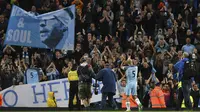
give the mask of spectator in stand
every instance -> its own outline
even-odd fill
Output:
[[[117,20],[117,22],[120,18],[120,16],[124,16],[125,15],[124,6],[122,4],[118,7],[120,7],[120,9],[115,15],[115,20]]]
[[[168,84],[164,84],[163,88],[162,89],[164,96],[166,106],[169,107],[171,102],[170,101],[170,94],[171,96],[170,91],[171,93],[170,88]]]
[[[162,54],[160,53],[158,53],[155,58],[154,65],[154,66],[156,70],[155,76],[156,74],[156,77],[160,80],[158,81],[162,81],[164,77],[163,72],[163,61]]]
[[[111,6],[107,5],[106,8],[106,10],[108,14],[108,18],[110,19],[109,26],[110,30],[109,28],[109,34],[114,34],[112,33],[113,29],[112,30],[113,26],[114,14],[111,9]]]
[[[140,69],[141,73],[141,74],[143,78],[143,80],[148,80],[151,74],[152,69],[152,65],[150,63],[143,61],[145,62],[141,63],[141,68],[140,66],[141,71]]]
[[[65,8],[66,7],[70,6],[70,4],[69,0],[63,0],[62,4]]]
[[[3,13],[5,17],[5,20],[9,20],[11,12],[11,5],[8,3],[6,6],[6,8]]]
[[[75,4],[76,5],[76,9],[81,11],[82,13],[83,5],[84,5],[82,1],[80,0],[75,0],[71,3],[72,5]]]
[[[12,76],[15,76],[16,70],[15,66],[14,65],[12,62],[13,61],[9,59],[5,59],[4,64],[3,62],[2,67],[0,73],[1,80],[1,84],[0,84],[2,89],[5,89],[13,85],[13,81],[14,77]],[[6,56],[5,54],[4,57]]]
[[[111,21],[108,15],[108,12],[105,10],[103,10],[103,13],[100,19],[99,18],[100,26],[100,32],[103,37],[102,39],[106,39],[104,37],[108,35],[109,33],[109,22]]]
[[[189,28],[186,33],[186,37],[191,39],[191,43],[194,43],[194,40],[195,38],[193,33]]]
[[[90,26],[87,31],[89,34],[89,32],[93,35],[98,39],[99,39],[100,34],[95,25],[95,23],[91,23]]]
[[[32,6],[30,13],[35,16],[38,16],[39,14],[38,12],[37,14],[36,7],[34,6]]]
[[[87,29],[90,25],[92,22],[93,17],[92,14],[93,14],[92,5],[91,3],[88,3],[84,13],[85,23],[84,21],[85,25],[85,29]]]
[[[60,75],[54,64],[55,63],[51,63],[47,68],[46,71],[46,75],[48,80],[55,80],[60,78]]]
[[[194,104],[193,108],[198,108],[200,97],[200,92],[197,84],[194,84],[192,89],[191,92],[191,96],[192,96],[194,100]]]
[[[156,52],[161,52],[162,53],[168,50],[169,45],[168,44],[164,39],[165,38],[161,38],[155,46]]]
[[[126,43],[127,39],[126,37],[127,31],[126,27],[127,27],[124,16],[120,16],[119,19],[119,21],[117,23],[117,28],[118,38],[119,40],[117,41],[119,41],[121,46],[123,49],[124,50],[125,50],[125,46],[127,42]]]
[[[123,95],[125,95],[125,91],[126,85],[125,74],[119,81],[118,79],[117,86],[120,96],[120,100],[117,100],[118,104],[119,102],[121,106],[121,104],[123,99],[122,98]]]
[[[20,65],[25,63],[23,61],[21,64],[19,57],[15,62],[16,69],[16,73],[14,77],[13,75],[14,79],[13,80],[13,85],[22,85],[24,80],[24,73],[22,67],[22,65]]]
[[[1,42],[3,39],[2,38],[6,32],[8,24],[9,23],[5,20],[5,16],[4,15],[0,15],[0,32]]]
[[[66,62],[67,66],[66,67],[64,66],[62,70],[62,74],[66,77],[68,77],[68,73],[71,71],[73,64],[73,62],[71,61]]]
[[[153,14],[154,13],[148,12],[147,13],[145,16],[144,21],[144,29],[147,35],[153,37],[154,36],[155,28],[155,23],[156,21]]]
[[[55,57],[54,62],[56,68],[61,75],[62,72],[62,68],[64,65],[64,61],[62,55],[60,51],[56,51],[55,53]]]
[[[28,47],[23,47],[23,50],[21,55],[21,59],[24,59],[25,63],[26,63],[30,65],[31,59],[31,55],[29,51],[28,52]]]
[[[11,2],[11,5],[15,4],[13,5],[19,5],[19,4],[18,0],[11,0],[10,4]]]
[[[195,48],[195,46],[191,44],[191,39],[190,38],[186,38],[186,45],[183,46],[182,49],[183,52],[187,52],[188,54],[192,54]]]
[[[80,64],[80,60],[84,53],[83,54],[82,45],[79,43],[77,43],[75,49],[74,53],[73,54],[75,61],[77,64]]]

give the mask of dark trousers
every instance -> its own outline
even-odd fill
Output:
[[[182,82],[182,86],[183,87],[179,88],[178,92],[178,96],[177,109],[180,109],[184,98],[185,105],[187,109],[192,109],[192,104],[190,100],[190,94],[191,84],[191,80],[185,80],[183,81]]]
[[[78,95],[78,81],[73,81],[75,82],[70,82],[69,96],[69,110],[73,110],[74,107],[73,102],[75,95],[76,97],[76,102],[77,100],[76,105],[76,106],[78,109],[79,111],[81,107],[80,102]]]
[[[143,107],[148,108],[149,106],[149,101],[150,99],[149,92],[146,92],[142,101],[143,101],[142,105],[143,103]]]
[[[110,104],[112,108],[117,109],[117,106],[113,98],[114,94],[110,92],[105,92],[103,93],[102,94],[102,99],[100,108],[101,110],[105,109],[106,102],[107,96],[108,98],[109,104]]]

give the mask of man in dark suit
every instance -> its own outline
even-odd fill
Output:
[[[116,110],[118,109],[116,104],[113,98],[114,94],[115,96],[116,90],[116,76],[115,74],[109,66],[109,64],[105,64],[104,69],[100,70],[96,77],[97,80],[102,81],[103,85],[102,89],[101,90],[102,94],[102,98],[101,105],[100,109],[104,109],[104,108],[106,104],[106,100],[108,96],[109,103],[111,104],[112,108],[114,108]]]

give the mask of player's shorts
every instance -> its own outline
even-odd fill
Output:
[[[135,83],[127,83],[125,91],[127,96],[128,94],[129,96],[131,95],[135,96],[133,95],[137,95],[137,84]]]

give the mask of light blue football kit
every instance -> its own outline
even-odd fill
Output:
[[[137,95],[137,81],[138,67],[136,66],[127,66],[126,68],[125,66],[126,73],[125,71],[127,83],[126,86],[126,95],[132,95],[130,94],[135,95]]]

